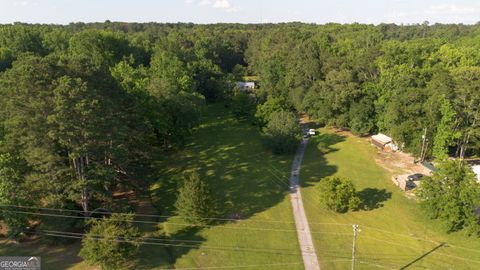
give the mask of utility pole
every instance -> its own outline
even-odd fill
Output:
[[[352,254],[352,264],[351,269],[354,270],[355,268],[355,255],[356,243],[357,231],[359,226],[357,224],[353,224],[353,237]]]
[[[420,161],[422,164],[425,158],[426,152],[426,150],[425,143],[427,139],[426,137],[427,129],[426,127],[424,130],[424,134],[422,136],[422,147],[421,152]]]

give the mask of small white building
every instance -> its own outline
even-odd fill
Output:
[[[477,179],[477,183],[478,181],[480,184],[480,165],[474,165],[472,166],[472,170],[476,175]]]
[[[251,81],[253,82],[238,82],[237,81],[236,86],[242,90],[253,90],[255,87],[255,82]]]

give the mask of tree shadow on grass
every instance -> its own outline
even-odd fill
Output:
[[[40,256],[41,260],[42,268],[49,269],[67,269],[82,261],[82,259],[77,255],[81,246],[80,241],[75,241],[74,243],[66,245],[57,245],[53,246],[47,245],[38,240],[30,242],[18,243],[14,243],[10,242],[5,239],[0,239],[0,255],[5,256]]]
[[[162,157],[157,164],[157,182],[152,185],[150,190],[158,212],[153,214],[170,215],[175,215],[174,203],[182,180],[182,173],[194,170],[198,172],[202,180],[208,183],[213,194],[219,205],[218,214],[214,217],[223,219],[211,225],[226,225],[236,222],[240,222],[277,205],[285,200],[289,193],[289,181],[291,162],[293,158],[293,154],[282,156],[275,156],[264,150],[262,139],[257,127],[238,121],[224,111],[218,109],[209,112],[207,120],[197,131],[185,150],[181,152]],[[192,249],[200,248],[203,240],[196,235],[203,229],[198,227],[198,231],[191,229],[187,231],[174,231],[172,237],[189,240],[196,240],[197,246],[187,247],[169,248],[169,254],[163,254],[171,259],[167,262],[151,260],[148,265],[157,267],[173,264]],[[273,229],[290,229],[291,224],[272,223]],[[243,244],[234,236],[231,240],[235,244]],[[248,234],[245,241],[253,242],[252,236]],[[261,224],[253,224],[252,227],[261,227]],[[145,257],[158,256],[162,254],[153,254]],[[288,239],[289,235],[278,237]],[[167,249],[163,248],[164,251],[157,251],[166,253]],[[263,234],[259,233],[258,238]]]
[[[169,265],[173,268],[177,260],[192,250],[200,248],[202,244],[206,239],[198,235],[202,227],[186,227],[169,236],[152,237],[143,240],[151,244],[143,244],[140,251],[141,256],[138,264],[136,265],[144,269],[149,269],[154,268],[160,265],[164,266]]]
[[[315,139],[316,144],[317,142],[317,146],[318,150],[324,154],[326,154],[337,151],[339,149],[332,147],[333,146],[344,141],[345,141],[345,136],[337,134],[331,133],[322,133],[316,138]]]
[[[325,155],[339,150],[333,146],[346,140],[345,137],[339,134],[327,133],[323,133],[309,139],[308,145],[305,151],[300,173],[300,187],[308,187],[316,184],[323,178],[330,176],[336,173],[338,169],[338,167],[334,165],[329,165]]]
[[[365,210],[371,210],[383,207],[383,203],[392,197],[392,193],[387,191],[384,189],[370,188],[366,188],[357,193],[361,200],[360,209]]]

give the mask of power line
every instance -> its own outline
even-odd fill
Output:
[[[172,246],[180,247],[197,248],[204,248],[209,249],[224,250],[256,252],[273,253],[277,254],[294,255],[300,255],[300,253],[288,253],[282,252],[281,254],[278,250],[270,249],[260,249],[240,247],[214,246],[216,247],[208,246],[192,245],[151,242],[140,241],[139,243],[149,245]],[[82,239],[86,234],[55,231],[40,231],[45,235],[57,237],[72,238],[78,239]],[[370,239],[383,242],[408,248],[417,250],[419,250],[410,246],[396,243],[372,237],[364,236],[362,238]],[[457,259],[471,262],[480,263],[480,261],[470,259],[443,253],[437,253],[437,254]],[[143,239],[157,241],[166,241],[165,239],[153,238],[146,237],[146,238],[139,237],[138,239]],[[135,242],[133,241],[115,239],[104,239],[108,241],[131,242]],[[187,242],[192,240],[171,239],[173,243],[173,241],[183,241]],[[103,240],[99,238],[94,240]],[[267,252],[272,251],[274,252]]]
[[[248,268],[254,268],[259,269],[261,266],[263,270],[264,268],[262,267],[269,267],[267,268],[279,266],[296,265],[304,263],[302,262],[295,262],[293,263],[288,263],[268,264],[262,264],[250,265],[230,266],[223,266],[215,267],[217,266],[209,267],[200,267],[201,270],[202,269],[229,269]],[[174,268],[164,269],[167,270],[194,270],[199,269],[198,267],[194,268]]]
[[[80,233],[67,232],[57,231],[41,230],[37,231],[44,235],[70,238],[83,239],[86,237],[97,241],[103,240],[113,242],[118,242],[137,243],[149,245],[171,246],[176,247],[199,248],[232,251],[258,252],[274,254],[291,255],[300,255],[301,253],[288,250],[265,248],[253,248],[233,246],[209,246],[189,244],[163,243],[156,241],[164,241],[164,239],[153,238],[145,237],[135,237],[129,238],[121,237],[113,239],[109,239],[97,234],[95,235]],[[310,254],[312,252],[307,252]]]
[[[165,221],[164,223],[172,225],[191,226],[197,226],[209,228],[215,227],[218,228],[222,228],[238,230],[266,231],[285,232],[296,232],[299,230],[287,229],[272,229],[268,228],[248,227],[236,227],[221,225],[201,225],[190,223],[181,223],[171,222]],[[76,216],[56,214],[51,214],[31,212],[10,210],[2,210],[5,211],[15,213],[31,215],[36,215],[54,217],[59,217],[81,219],[85,218],[81,216]],[[126,222],[134,223],[149,224],[154,224],[156,225],[160,222],[148,221],[143,221],[134,220]],[[311,232],[317,234],[324,234],[345,235],[351,235],[346,233],[328,232]],[[93,219],[102,220],[103,218],[90,217]],[[109,219],[114,221],[117,219]]]
[[[273,267],[277,266],[294,265],[299,264],[303,264],[303,262],[300,262],[296,263],[290,263],[270,264],[265,264],[251,265],[237,266],[233,266],[205,267],[200,267],[200,269],[226,269],[247,268],[266,269],[264,268],[259,268],[257,267],[269,266],[273,266]],[[195,270],[199,269],[198,267],[196,268],[176,268],[164,269],[167,270]],[[348,262],[351,260],[339,259],[337,260],[324,260],[321,262]]]
[[[357,261],[360,263],[369,265],[379,267],[377,268],[388,269],[393,269],[396,267],[390,267],[380,264],[372,263],[361,260]]]
[[[395,245],[405,247],[412,249],[419,249],[408,245],[405,245],[394,242],[389,241],[373,237],[367,236],[362,236],[362,239],[369,239],[390,244],[393,245]]]
[[[260,228],[252,227],[234,227],[219,225],[207,225],[204,227],[224,227],[222,228],[241,230],[243,229],[248,230],[272,231],[281,232],[293,232],[297,230],[279,229]],[[369,226],[362,225],[362,227],[374,230],[381,232],[385,234],[392,234],[419,240],[433,243],[437,244],[440,242],[432,240],[420,238],[409,235],[397,233],[381,229],[376,228]],[[4,211],[32,215],[36,215],[56,217],[75,218],[80,219],[84,219],[84,217],[78,216],[65,215],[57,214],[50,214],[31,212],[8,210],[2,210]],[[36,209],[46,210],[65,211],[70,209],[45,208],[37,207],[32,207],[15,205],[0,205],[0,207],[14,207]],[[413,250],[412,246],[403,245],[398,243],[372,237],[368,236],[363,236],[362,238],[370,239],[395,245],[405,247],[407,247]],[[349,233],[323,232],[313,231],[312,234],[320,234],[343,235],[352,235]],[[449,247],[462,249],[476,252],[480,252],[479,250],[477,250],[460,246],[447,244]],[[198,226],[197,224],[185,223],[179,223],[164,221],[164,223],[175,225],[193,225]],[[160,222],[148,221],[143,221],[135,220],[134,223],[158,224]],[[311,223],[311,224],[334,225],[349,225],[351,224],[337,223]],[[76,212],[81,213],[84,211],[76,210],[70,210]],[[448,255],[460,259],[465,259],[465,258]],[[98,219],[102,219],[93,217],[91,218]],[[473,262],[479,262],[478,260]]]
[[[42,210],[54,211],[69,212],[81,214],[88,213],[92,213],[92,211],[87,211],[68,209],[53,208],[39,207],[28,206],[16,205],[0,205],[0,207],[9,207],[29,209]],[[256,219],[250,220],[233,219],[223,218],[219,218],[199,217],[202,219],[208,220],[231,221],[239,222],[240,221],[245,221],[259,223],[265,222],[266,223],[275,223],[296,224],[292,221],[268,220],[263,219],[261,220],[254,220]],[[109,212],[109,214],[132,214],[139,217],[152,217],[167,218],[178,217],[182,218],[187,216],[173,215],[165,215],[143,214],[134,213],[116,212]],[[311,223],[309,224],[326,225],[340,225],[351,226],[351,224],[335,223]],[[2,210],[5,211],[13,211],[11,210]],[[147,221],[149,222],[153,222],[155,221]],[[91,217],[94,218],[96,217]]]
[[[384,242],[389,244],[394,245],[405,247],[414,250],[418,250],[422,248],[417,248],[407,245],[400,244],[393,242],[380,239],[373,237],[366,236],[362,236],[362,238],[375,240],[376,241]],[[480,263],[480,261],[468,259],[468,258],[461,257],[453,255],[451,255],[439,252],[434,253],[437,255],[441,255],[454,258],[461,260],[469,261],[471,262]]]
[[[294,255],[301,255],[301,253],[290,250],[284,249],[262,248],[256,248],[233,246],[213,246],[193,245],[161,243],[164,246],[188,247],[195,248],[199,248],[214,249],[232,251],[247,251],[256,252],[277,253],[281,252],[281,254]],[[119,240],[120,242],[125,241],[134,241],[132,240],[125,240],[124,241],[125,237],[121,237],[114,239],[107,239],[101,235],[97,234],[81,233],[59,231],[49,230],[36,230],[38,231],[29,230],[27,233],[39,232],[45,235],[53,235],[58,236],[62,235],[68,237],[73,236],[80,237],[77,239],[83,239],[86,235],[92,238],[90,239],[100,240],[104,239],[110,241],[114,241]],[[193,240],[171,239],[167,239],[151,237],[132,237],[131,239],[136,239],[141,240],[140,243],[159,243],[157,242],[149,242],[144,240],[155,241],[166,241],[181,242],[183,241],[188,242]],[[334,254],[338,254],[337,251],[328,250],[323,250],[323,252],[330,252]],[[313,254],[313,251],[307,251],[308,254]],[[196,242],[204,242],[202,241],[193,241]]]
[[[88,213],[92,213],[92,211],[87,211],[68,209],[49,208],[43,207],[22,206],[18,205],[0,205],[0,207],[13,207],[31,209],[47,210],[71,212],[83,214]],[[183,216],[175,215],[162,215],[144,214],[132,213],[136,216],[141,217],[151,217],[166,218],[177,217],[181,217]],[[272,220],[251,220],[256,222],[275,223],[285,223],[292,224],[295,222]],[[239,219],[220,218],[208,217],[202,217],[202,219],[209,220],[233,221],[239,221]],[[127,213],[117,212],[111,212],[109,213],[116,214],[125,214]]]
[[[391,234],[406,237],[419,240],[433,243],[438,244],[441,242],[429,239],[424,238],[416,237],[410,235],[397,233],[385,230],[372,227],[364,225],[362,225],[362,228],[372,229],[373,230],[384,233],[385,234]]]
[[[318,210],[320,212],[323,210],[318,206],[316,205],[312,202],[309,194],[302,193],[302,201],[305,205],[309,205],[312,209]],[[270,170],[268,171],[282,183],[287,185],[290,189],[290,179],[286,177],[276,175]],[[351,226],[351,224],[342,224],[339,223],[334,225],[338,225]],[[313,193],[318,196],[320,196],[319,193],[317,193],[314,189]],[[318,224],[320,223],[309,222],[309,224]],[[310,197],[310,199],[308,199],[309,197]],[[283,181],[285,180],[286,182]]]
[[[439,252],[438,252],[435,254],[445,256],[461,260],[472,262],[479,263],[480,265],[480,261],[476,260],[474,260],[470,259],[457,256],[447,254]]]

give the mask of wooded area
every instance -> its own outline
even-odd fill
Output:
[[[427,25],[399,26],[391,24],[370,25],[354,24],[346,25],[334,24],[320,25],[296,23],[251,25],[231,24],[209,25],[105,22],[88,24],[78,23],[65,26],[16,24],[0,25],[0,204],[75,209],[87,212],[100,207],[125,212],[131,206],[114,203],[114,192],[132,190],[141,191],[146,189],[157,169],[152,162],[160,155],[173,155],[184,146],[200,122],[202,111],[206,103],[224,102],[239,118],[252,119],[263,131],[274,152],[282,153],[294,149],[300,135],[295,129],[293,113],[306,113],[321,124],[349,130],[358,135],[367,135],[379,131],[391,135],[401,148],[418,156],[422,147],[422,135],[426,134],[426,156],[440,160],[450,157],[480,156],[480,25]],[[5,211],[3,215],[13,229],[10,236],[18,236],[27,221],[26,217]],[[235,87],[235,82],[244,80],[244,76],[256,76],[259,86],[249,95]],[[60,230],[81,224],[60,224],[46,217],[41,217],[41,226]],[[280,137],[285,144],[277,143]]]

